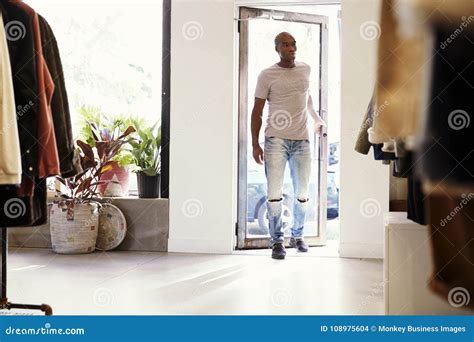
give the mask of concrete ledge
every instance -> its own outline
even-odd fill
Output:
[[[107,202],[115,205],[121,209],[127,221],[127,234],[121,245],[116,248],[116,250],[138,251],[147,251],[166,252],[168,248],[169,220],[169,203],[168,199],[141,199],[134,197],[121,197],[119,198],[104,198],[99,201],[103,202]],[[49,223],[47,224],[35,227],[21,227],[8,229],[9,247],[24,247],[51,248],[51,241]]]

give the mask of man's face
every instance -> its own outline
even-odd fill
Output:
[[[288,35],[283,35],[280,39],[280,40],[276,48],[278,53],[283,60],[294,60],[296,55],[296,49],[297,51],[295,39],[292,36]]]

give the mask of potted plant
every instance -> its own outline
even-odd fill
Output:
[[[94,132],[95,142],[95,147],[78,139],[77,144],[80,154],[81,164],[83,171],[74,177],[66,179],[58,176],[57,178],[63,189],[57,189],[57,196],[50,211],[50,224],[52,247],[54,252],[62,254],[90,253],[94,251],[97,239],[98,229],[99,210],[100,204],[95,199],[100,196],[98,189],[99,185],[108,182],[100,179],[102,175],[113,168],[113,159],[124,144],[128,143],[127,137],[134,131],[134,127],[129,127],[119,136],[111,140],[105,141]]]
[[[102,141],[109,141],[114,139],[122,132],[131,125],[131,120],[122,115],[110,116],[103,113],[99,108],[93,107],[84,107],[79,110],[82,118],[82,127],[80,133],[81,139],[93,147],[95,147],[95,141],[94,132],[98,133]],[[126,195],[128,193],[129,185],[130,165],[132,161],[132,156],[129,150],[122,147],[112,159],[112,168],[101,175],[101,180],[110,181],[101,183],[97,188],[102,196],[119,197]]]
[[[129,145],[131,146],[132,162],[135,166],[134,172],[137,174],[137,181],[139,198],[158,198],[160,194],[160,181],[161,161],[160,157],[161,141],[161,126],[156,129],[157,123],[152,127],[146,127],[143,120],[133,120],[133,124],[136,129],[136,134],[138,137],[130,140]]]

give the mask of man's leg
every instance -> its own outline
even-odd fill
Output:
[[[305,218],[309,199],[309,182],[311,171],[311,159],[310,142],[307,140],[293,141],[293,147],[290,152],[289,159],[290,170],[293,183],[294,193],[293,226],[291,230],[292,237],[296,239],[303,238]]]
[[[269,221],[270,243],[272,246],[276,243],[283,243],[284,239],[283,235],[282,210],[282,193],[285,167],[288,159],[287,144],[285,139],[271,137],[265,139],[264,153],[265,171],[268,186],[267,197],[267,206]]]

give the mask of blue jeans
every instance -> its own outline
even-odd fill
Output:
[[[291,228],[291,236],[295,238],[302,238],[307,207],[309,199],[308,195],[309,181],[311,170],[311,157],[310,144],[309,140],[292,140],[273,137],[265,137],[264,152],[265,172],[268,186],[267,201],[267,207],[269,222],[270,240],[270,244],[281,243],[284,241],[284,237],[282,217],[282,203],[283,199],[282,195],[286,163],[289,163],[294,192],[293,225]]]

